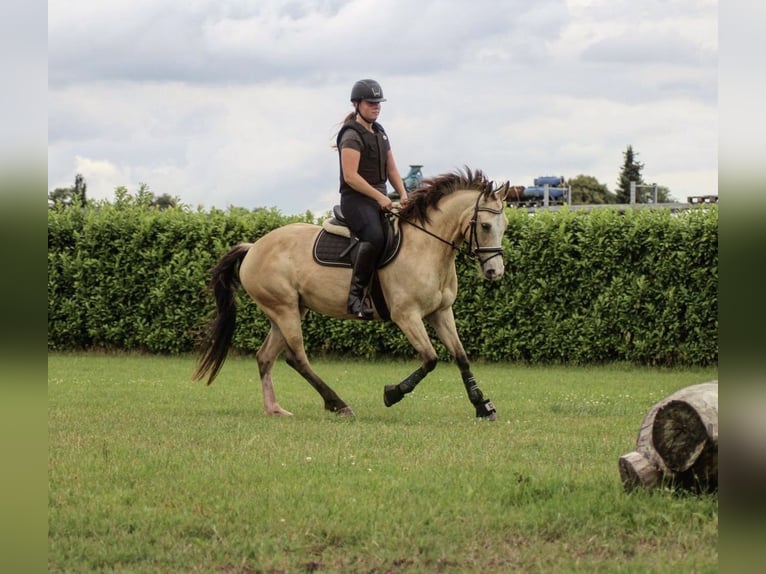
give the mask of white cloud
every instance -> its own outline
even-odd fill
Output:
[[[115,186],[147,183],[156,194],[169,193],[192,205],[276,206],[285,213],[328,210],[337,198],[338,160],[330,146],[338,123],[349,110],[348,93],[355,79],[372,76],[382,82],[387,97],[380,120],[391,136],[400,169],[406,173],[408,163],[423,163],[426,176],[467,165],[483,169],[490,177],[527,185],[539,174],[592,175],[613,189],[627,144],[631,144],[646,164],[644,174],[684,198],[690,188],[713,187],[717,164],[717,2],[681,0],[672,3],[587,0],[405,2],[401,0],[291,1],[121,1],[104,4],[90,0],[54,1],[49,4],[49,188],[71,184],[77,172],[85,175],[90,194],[112,195]]]
[[[87,197],[98,200],[105,199],[110,200],[114,198],[114,190],[132,179],[129,167],[115,165],[109,161],[79,156],[75,156],[75,172],[84,175],[88,188]],[[74,178],[73,176],[70,181],[61,184],[61,188],[72,184]]]

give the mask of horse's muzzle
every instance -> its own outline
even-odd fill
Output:
[[[485,278],[492,281],[499,280],[504,273],[504,263],[502,259],[502,250],[495,248],[481,248],[476,251],[485,253],[488,252],[494,254],[485,259],[481,259],[481,255],[479,255],[479,259],[482,271]]]
[[[491,281],[495,281],[500,279],[504,273],[504,268],[497,269],[490,267],[484,271],[484,277]]]

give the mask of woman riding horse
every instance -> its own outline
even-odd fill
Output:
[[[359,240],[352,254],[353,268],[347,305],[348,313],[359,319],[373,319],[373,311],[364,305],[365,293],[369,285],[379,257],[382,253],[385,241],[381,211],[391,210],[392,202],[387,194],[386,183],[388,179],[400,196],[400,203],[404,205],[407,201],[407,192],[397,168],[388,138],[382,126],[376,121],[380,113],[381,103],[385,101],[381,86],[373,79],[364,79],[356,82],[352,88],[350,98],[354,109],[345,119],[336,139],[340,162],[340,180],[341,210],[353,235]]]

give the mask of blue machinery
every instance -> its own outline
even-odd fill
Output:
[[[404,186],[408,193],[418,188],[420,185],[423,179],[422,169],[423,165],[417,164],[411,164],[409,172],[403,179]],[[396,190],[392,190],[387,194],[394,202],[400,199],[398,192]]]
[[[415,164],[411,164],[409,173],[405,177],[403,181],[406,190],[410,192],[419,187],[421,183],[423,178],[422,171],[422,165]]]
[[[526,187],[518,186],[518,190],[516,197],[508,197],[507,203],[511,207],[529,208],[531,212],[538,207],[548,208],[557,210],[567,203],[570,209],[584,209],[589,210],[601,207],[609,207],[621,209],[628,207],[668,207],[674,210],[684,209],[694,205],[718,203],[718,195],[695,196],[687,198],[687,203],[657,203],[657,184],[641,186],[635,182],[631,182],[630,191],[630,203],[625,205],[605,204],[571,205],[570,189],[567,185],[564,176],[542,176],[534,179],[533,186]],[[408,193],[418,188],[423,180],[422,164],[410,164],[408,174],[402,179]],[[637,187],[644,187],[652,189],[653,193],[648,203],[636,203]],[[388,195],[395,200],[399,199],[398,194],[394,191]]]
[[[551,202],[561,202],[568,199],[569,188],[567,186],[563,176],[542,176],[534,179],[534,185],[524,189],[521,196],[521,201],[528,203],[540,204],[547,205]]]

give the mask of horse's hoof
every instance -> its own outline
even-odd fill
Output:
[[[497,417],[496,414],[496,410],[491,400],[487,398],[482,402],[476,405],[476,417],[482,420],[495,421]]]
[[[336,411],[335,410],[335,414],[339,416],[350,417],[355,417],[355,414],[351,407],[347,406],[346,406],[342,408],[341,408]]]
[[[384,388],[384,403],[387,408],[401,401],[404,396],[398,385],[386,385]]]
[[[275,408],[266,410],[266,414],[268,415],[283,416],[293,416],[293,413],[282,408],[278,406]]]

